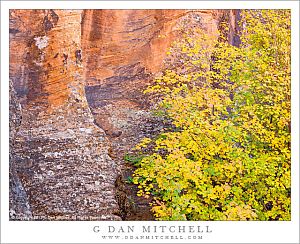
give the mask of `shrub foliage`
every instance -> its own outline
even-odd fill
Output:
[[[175,43],[168,53],[170,58],[174,62],[179,60],[181,65],[172,65],[145,91],[157,95],[160,99],[157,109],[173,124],[173,129],[167,130],[154,139],[145,139],[137,147],[142,155],[144,147],[150,147],[152,152],[142,156],[133,176],[133,182],[139,185],[138,195],[142,197],[153,195],[152,210],[158,220],[290,220],[291,165],[290,160],[290,12],[286,10],[243,10],[241,14],[240,33],[241,43],[238,48],[229,44],[221,31],[219,38],[208,36],[200,30],[186,30],[181,40]],[[228,28],[224,23],[223,30]]]

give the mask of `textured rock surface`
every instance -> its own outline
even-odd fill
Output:
[[[32,219],[32,215],[27,195],[21,182],[16,170],[16,156],[15,152],[16,134],[18,131],[21,123],[22,117],[21,106],[17,98],[11,80],[10,83],[10,98],[9,111],[10,109],[9,118],[10,135],[9,142],[10,149],[9,156],[9,202],[10,210],[9,215],[11,219],[28,219],[28,220]]]
[[[81,60],[80,56],[81,50],[81,11],[55,10],[32,10],[28,11],[22,10],[14,10],[10,12],[10,77],[13,79],[17,92],[22,94],[22,92],[27,94],[27,103],[31,103],[32,105],[36,102],[39,108],[49,108],[60,105],[66,102],[71,92],[70,82],[82,75]]]
[[[172,10],[168,11],[160,10],[121,10],[117,11],[113,10],[89,10],[84,13],[83,20],[83,34],[82,36],[86,54],[85,62],[86,66],[86,79],[89,85],[98,85],[106,79],[112,77],[133,76],[139,73],[143,73],[158,71],[164,54],[161,50],[166,50],[172,39],[172,26],[178,17],[186,11],[182,10]],[[165,39],[163,35],[169,35]]]
[[[235,40],[237,11],[217,10],[122,10],[118,11],[112,10],[89,10],[84,13],[82,25],[83,29],[82,42],[85,55],[83,61],[85,69],[86,89],[87,98],[92,112],[98,125],[103,128],[110,139],[112,148],[112,155],[117,164],[121,166],[124,178],[130,175],[132,168],[124,162],[124,156],[142,137],[148,137],[160,128],[148,112],[149,106],[146,96],[141,92],[163,68],[167,50],[173,41],[180,39],[180,28],[202,28],[209,34],[217,38],[221,20],[229,23],[228,39],[232,44]],[[148,201],[137,199],[133,189],[125,189],[124,195],[130,196],[128,201],[136,205],[133,213],[128,212],[121,206],[127,204],[122,200],[119,204],[126,220],[135,220],[152,219],[149,209]]]
[[[224,21],[228,22],[230,27],[229,34],[229,41],[233,42],[236,25],[236,11],[228,10],[117,10],[86,10],[83,15],[82,28],[82,41],[84,53],[83,61],[84,69],[84,75],[86,82],[86,93],[88,101],[94,114],[99,114],[96,118],[97,122],[109,133],[113,133],[113,125],[108,121],[110,116],[106,116],[107,112],[106,106],[110,106],[115,102],[136,106],[145,103],[144,95],[141,92],[150,82],[156,74],[160,72],[164,66],[163,62],[166,56],[167,51],[173,41],[180,37],[180,32],[178,31],[182,25],[177,24],[187,20],[187,15],[189,20],[193,19],[192,24],[202,28],[208,33],[212,35],[217,35],[220,21]],[[103,112],[94,108],[104,108]]]
[[[15,36],[11,38],[11,49],[15,51],[18,40],[26,36],[27,43],[25,53],[24,65],[28,71],[28,79],[26,83],[27,95],[24,104],[22,123],[16,136],[15,151],[17,172],[27,193],[32,213],[34,219],[53,219],[66,220],[70,219],[87,220],[116,220],[120,219],[116,214],[118,210],[114,192],[114,184],[117,174],[117,168],[108,155],[108,145],[103,131],[95,125],[84,94],[84,83],[82,79],[81,48],[81,11],[76,10],[38,11],[25,11],[19,10],[11,13],[13,19],[11,28],[23,24],[26,30],[14,34]],[[36,23],[34,30],[29,28],[33,17]],[[12,72],[16,63],[12,63]],[[28,27],[29,32],[25,33]]]
[[[233,39],[233,35],[235,26],[235,11],[215,10],[112,10],[86,10],[83,15],[82,30],[82,41],[85,54],[84,60],[85,72],[85,78],[88,86],[106,84],[114,77],[122,77],[126,78],[143,73],[155,73],[160,71],[168,48],[172,42],[177,38],[178,22],[187,15],[192,14],[197,22],[210,34],[216,34],[218,29],[219,22],[223,20],[230,23],[230,39]]]
[[[17,133],[13,133],[13,156],[11,170],[11,189],[20,189],[19,195],[12,191],[11,200],[12,219],[29,218],[37,219],[120,220],[119,215],[128,220],[152,219],[147,202],[134,203],[137,199],[133,190],[123,186],[122,180],[115,182],[121,169],[125,177],[129,175],[131,169],[123,161],[124,154],[141,138],[159,130],[149,112],[147,100],[142,91],[163,68],[166,53],[172,42],[180,37],[178,29],[182,27],[182,23],[188,22],[189,27],[200,26],[208,33],[216,36],[220,21],[229,22],[228,41],[237,44],[236,25],[238,18],[238,11],[216,10],[38,10],[10,10],[10,77],[23,108],[22,122]],[[119,196],[125,196],[136,213],[129,214],[123,205],[128,205],[128,201]],[[12,106],[11,111],[16,111]]]

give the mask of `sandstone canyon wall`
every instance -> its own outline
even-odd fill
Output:
[[[14,136],[12,170],[11,174],[18,178],[22,189],[21,200],[28,218],[42,219],[115,220],[120,220],[120,209],[124,203],[118,196],[128,192],[115,190],[115,182],[120,171],[124,171],[123,162],[123,155],[139,139],[156,129],[146,121],[151,120],[151,115],[148,111],[147,102],[142,91],[163,68],[165,55],[172,42],[180,37],[178,30],[182,24],[192,19],[193,24],[216,36],[220,21],[224,20],[229,23],[228,39],[232,43],[236,42],[236,26],[239,11],[213,10],[38,10],[10,10],[10,76],[18,98],[11,97],[11,100],[19,99],[22,106],[22,120]],[[12,184],[11,189],[11,209],[15,209],[16,187]],[[12,214],[11,218],[19,219],[21,215]]]
[[[202,28],[209,34],[217,36],[219,27],[221,21],[226,21],[229,25],[228,38],[232,44],[235,40],[235,36],[238,17],[238,11],[232,10],[136,10],[86,10],[83,15],[82,26],[82,35],[84,75],[86,86],[86,95],[90,106],[97,122],[109,135],[120,130],[119,126],[114,121],[114,111],[121,111],[117,108],[124,108],[125,112],[121,114],[126,117],[127,109],[132,108],[141,107],[146,103],[144,95],[141,92],[163,68],[167,50],[171,46],[172,42],[180,37],[180,28]],[[117,117],[121,117],[118,113]]]
[[[114,195],[114,182],[117,175],[117,168],[107,154],[108,145],[103,131],[93,123],[93,117],[88,106],[84,92],[84,81],[82,77],[81,42],[81,11],[75,10],[52,10],[48,11],[38,10],[27,11],[14,9],[11,13],[11,29],[16,30],[11,35],[10,50],[11,48],[11,77],[17,85],[19,76],[18,72],[14,73],[17,66],[13,60],[18,60],[27,74],[27,80],[19,86],[19,90],[27,91],[26,97],[23,102],[23,113],[21,125],[16,137],[15,149],[16,161],[16,170],[21,180],[28,197],[34,219],[54,219],[101,220],[105,219],[116,220],[117,204]],[[20,89],[22,84],[26,84],[25,88]],[[18,49],[21,45],[23,49]]]

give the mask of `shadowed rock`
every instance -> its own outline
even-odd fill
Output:
[[[96,126],[85,97],[84,84],[82,77],[81,53],[81,10],[58,10],[54,11],[30,10],[12,10],[11,15],[11,26],[23,26],[23,32],[16,35],[10,44],[13,51],[18,45],[18,39],[22,42],[26,41],[26,60],[25,69],[30,70],[26,82],[27,95],[24,105],[22,122],[13,146],[16,160],[16,172],[28,197],[29,206],[34,220],[120,220],[117,203],[115,199],[114,183],[118,173],[118,168],[108,155],[108,143],[103,130]],[[39,24],[30,26],[33,18]],[[11,216],[11,219],[19,219],[19,216]],[[16,68],[13,61],[12,68]],[[13,53],[13,57],[17,54]]]
[[[122,169],[125,179],[133,169],[124,164],[124,154],[142,138],[147,137],[160,129],[149,112],[149,104],[142,91],[163,68],[167,50],[178,35],[179,22],[189,22],[189,28],[201,27],[208,33],[216,35],[221,19],[229,23],[228,41],[238,43],[234,34],[236,25],[236,12],[223,10],[31,10],[10,10],[10,75],[19,100],[22,105],[22,123],[20,123],[17,98],[11,95],[11,116],[10,157],[10,219],[67,220],[120,220],[119,214],[123,219],[132,220],[154,219],[149,210],[148,200],[141,200],[137,204],[136,189],[129,189],[123,178],[118,177]]]

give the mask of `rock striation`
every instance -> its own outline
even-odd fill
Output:
[[[21,219],[28,220],[32,219],[32,214],[27,195],[21,182],[18,174],[16,168],[16,155],[15,153],[16,135],[19,129],[21,123],[22,117],[21,105],[20,104],[11,81],[10,82],[10,88],[9,95],[10,100],[9,109],[9,144],[10,149],[9,152],[9,206],[10,212],[9,210],[9,215],[11,219]]]
[[[228,23],[229,29],[227,34],[229,43],[236,41],[238,11],[232,10],[116,10],[88,10],[83,13],[82,30],[82,42],[84,53],[83,63],[85,68],[84,75],[86,82],[86,94],[88,102],[97,124],[104,129],[111,142],[112,150],[114,159],[121,168],[125,179],[131,174],[132,169],[124,163],[124,156],[141,138],[150,136],[160,130],[159,121],[153,119],[149,110],[149,104],[146,97],[142,92],[153,79],[158,74],[165,68],[166,53],[172,42],[181,38],[181,28],[200,28],[217,39],[221,21]],[[127,211],[123,205],[129,205],[124,199],[118,201],[125,220],[134,220],[153,219],[149,213],[149,201],[137,199],[133,190],[120,187],[116,190],[118,195],[126,195],[131,203],[137,202],[134,213]]]
[[[203,29],[209,34],[217,36],[221,21],[226,21],[229,25],[228,38],[230,42],[233,42],[237,24],[237,11],[233,10],[117,10],[85,10],[83,14],[82,23],[82,47],[84,51],[83,63],[84,69],[84,76],[86,83],[86,95],[90,106],[98,124],[111,134],[116,129],[110,121],[106,106],[110,107],[117,103],[122,107],[124,103],[130,106],[140,106],[146,103],[142,91],[163,68],[167,50],[176,39],[180,38],[180,27],[189,25],[190,28],[199,27]],[[190,23],[184,24],[182,23],[194,20]]]
[[[19,40],[27,43],[22,60],[28,76],[25,89],[27,92],[23,110],[23,116],[19,131],[16,135],[14,148],[16,172],[21,181],[27,195],[32,214],[32,218],[36,220],[119,220],[117,203],[114,195],[114,183],[118,173],[115,165],[108,155],[108,144],[103,130],[96,126],[86,100],[82,75],[81,42],[81,11],[75,10],[34,10],[30,11],[14,10],[11,13],[13,19],[11,29],[17,29],[18,25],[19,32],[14,31],[10,48],[14,51]],[[33,18],[36,24],[32,30],[30,25]],[[19,76],[12,75],[17,85]],[[12,72],[16,64],[12,63]],[[13,52],[11,55],[19,56]],[[20,28],[24,25],[24,31]],[[25,41],[22,36],[26,36]]]
[[[10,219],[60,220],[121,220],[120,216],[128,220],[142,220],[146,216],[139,213],[150,208],[145,201],[141,206],[135,206],[136,216],[129,215],[122,205],[128,205],[126,199],[119,200],[121,195],[127,196],[135,193],[123,187],[119,176],[123,170],[125,176],[129,174],[123,160],[124,154],[141,138],[160,128],[154,126],[147,100],[142,91],[164,67],[166,53],[172,42],[180,37],[180,28],[187,25],[191,28],[200,27],[210,34],[218,38],[218,30],[222,21],[229,22],[228,41],[238,46],[237,23],[239,18],[237,10],[10,10],[10,78],[13,82],[10,99],[11,125],[10,148],[10,202]],[[22,119],[19,110],[19,102],[22,106]],[[148,213],[146,219],[152,219]]]

